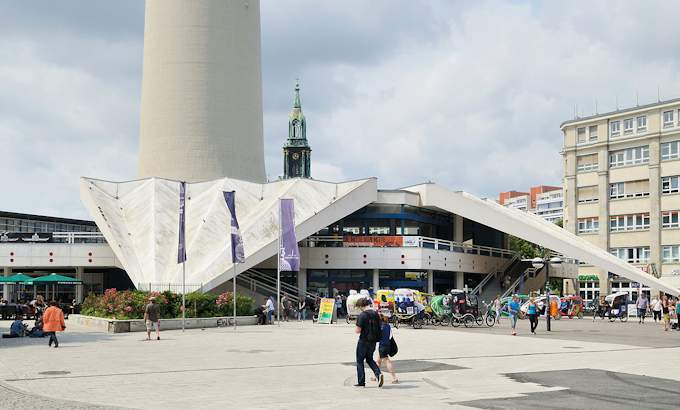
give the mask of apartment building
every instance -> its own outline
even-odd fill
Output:
[[[563,219],[563,199],[562,188],[553,186],[542,185],[531,187],[529,192],[509,191],[499,193],[499,203],[507,207],[534,213],[537,215],[550,222],[555,223]]]
[[[564,174],[564,228],[628,262],[674,286],[680,285],[680,98],[564,122],[560,125],[564,138],[563,156]],[[584,264],[579,271],[582,291],[588,299],[617,290],[627,291],[636,299],[639,289],[638,284],[619,279],[616,275]],[[652,293],[655,289],[641,288]]]

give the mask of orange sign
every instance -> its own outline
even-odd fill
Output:
[[[399,236],[360,236],[348,235],[343,237],[343,245],[347,247],[403,247],[403,237]]]

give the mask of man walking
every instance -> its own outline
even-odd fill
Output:
[[[646,312],[649,304],[648,300],[645,294],[643,292],[639,297],[636,303],[637,313],[639,321],[639,324],[644,324]]]
[[[362,311],[358,316],[355,329],[355,333],[359,334],[356,351],[356,360],[358,383],[353,386],[358,387],[365,387],[365,381],[364,361],[369,365],[378,381],[378,387],[382,387],[384,382],[383,376],[379,367],[373,359],[376,343],[381,339],[381,330],[380,319],[377,312],[367,308],[371,303],[368,298],[360,298],[355,305]]]
[[[160,340],[160,306],[156,303],[156,299],[153,295],[149,299],[149,304],[146,305],[144,314],[144,318],[146,326],[147,334],[147,340],[151,340],[151,331],[155,328],[156,332],[157,340]]]
[[[516,335],[516,326],[520,309],[519,299],[517,295],[513,295],[511,300],[508,304],[508,308],[509,316],[511,324],[512,332],[511,334],[514,336]]]
[[[58,348],[59,343],[55,333],[64,331],[66,327],[65,324],[63,311],[58,307],[58,303],[53,300],[49,302],[49,306],[45,311],[42,317],[43,321],[43,330],[45,334],[49,336],[48,346],[51,347],[54,342],[54,348]]]

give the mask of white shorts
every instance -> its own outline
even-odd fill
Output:
[[[160,329],[159,324],[161,323],[158,321],[154,322],[149,320],[146,320],[146,328],[148,332],[150,332],[155,329],[158,332]]]

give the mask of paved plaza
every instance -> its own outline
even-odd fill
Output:
[[[345,324],[331,325],[291,322],[278,326],[230,328],[163,332],[161,341],[145,341],[142,333],[106,334],[72,326],[62,335],[59,349],[48,349],[46,339],[2,339],[0,346],[0,408],[155,408],[159,409],[214,408],[346,408],[351,407],[412,408],[609,408],[676,408],[680,398],[680,332],[665,332],[656,324],[594,322],[584,319],[553,322],[554,333],[546,335],[543,321],[536,336],[528,335],[528,321],[520,321],[519,337],[510,336],[507,321],[499,328],[429,328],[418,330],[402,327],[395,331],[399,352],[396,363],[402,384],[391,385],[388,377],[382,390],[371,384],[361,390],[350,386],[357,381],[353,361],[356,337],[353,327]],[[0,326],[6,329],[9,323],[0,321]]]

